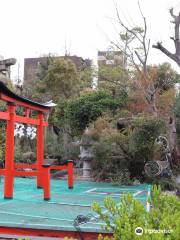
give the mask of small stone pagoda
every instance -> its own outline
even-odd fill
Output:
[[[86,180],[91,180],[91,162],[93,158],[93,153],[92,148],[94,144],[94,140],[93,140],[89,131],[89,129],[86,129],[86,130],[82,137],[80,145],[80,158],[83,163],[83,179]]]

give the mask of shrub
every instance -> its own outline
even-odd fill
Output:
[[[172,176],[170,177],[157,177],[149,180],[150,183],[155,184],[160,186],[163,191],[168,190],[168,191],[172,191],[178,189],[179,187],[177,183],[176,182],[175,178]]]
[[[82,133],[89,124],[96,120],[98,117],[102,116],[105,112],[110,111],[114,112],[115,110],[124,106],[126,102],[126,98],[125,100],[120,98],[118,99],[114,99],[111,95],[104,91],[94,91],[96,92],[91,92],[83,95],[77,98],[69,100],[68,102],[64,102],[60,101],[57,106],[56,111],[54,115],[54,120],[55,118],[58,125],[58,120],[60,124],[62,127],[62,120],[64,124],[69,124],[71,127],[72,131],[75,135],[82,134]]]
[[[157,148],[155,143],[155,139],[161,134],[165,132],[164,122],[156,118],[148,117],[140,117],[132,121],[131,127],[125,129],[120,131],[114,128],[113,123],[111,119],[101,117],[97,119],[91,127],[96,143],[93,150],[94,154],[94,158],[92,162],[92,173],[96,180],[111,180],[114,182],[124,184],[130,184],[135,177],[140,180],[144,180],[144,165],[148,160],[153,160],[154,154],[154,150]]]
[[[58,138],[53,131],[52,132],[50,128],[47,128],[46,132],[45,145],[45,155],[50,156],[55,158],[55,156],[62,156],[63,154],[63,148],[62,143],[61,145],[59,141],[58,143]]]
[[[180,202],[176,196],[170,196],[162,194],[159,187],[154,186],[151,199],[152,209],[148,212],[140,201],[133,199],[132,195],[128,194],[123,196],[121,199],[121,204],[117,203],[111,198],[109,197],[104,200],[104,206],[107,211],[104,211],[104,208],[102,209],[99,203],[93,203],[93,210],[97,213],[99,217],[105,224],[104,228],[108,231],[113,232],[113,240],[133,240],[141,238],[143,240],[162,240],[166,239],[171,240],[177,240],[180,235],[180,217],[179,213],[180,209]],[[137,227],[141,227],[144,229],[167,230],[172,231],[169,233],[157,233],[151,234],[146,231],[143,232],[143,235],[139,236],[135,234],[135,230]],[[111,238],[104,238],[100,235],[99,240],[107,240]]]
[[[153,157],[155,145],[155,139],[160,135],[164,133],[165,133],[165,122],[162,120],[157,118],[151,117],[140,117],[136,119],[135,119],[133,124],[134,128],[131,135],[129,137],[129,152],[130,152],[132,156],[132,160],[130,164],[130,167],[131,177],[141,178],[140,179],[144,178],[143,175],[144,164],[148,161],[153,160]]]
[[[93,151],[94,157],[92,161],[92,173],[93,177],[97,180],[103,180],[112,181],[120,184],[126,184],[130,180],[129,175],[130,175],[128,170],[129,166],[128,143],[128,136],[125,135],[119,132],[118,130],[111,128],[110,123],[104,122],[106,121],[102,119],[98,119],[94,125],[94,132],[96,129],[96,134],[98,134],[98,137],[96,136],[97,141],[93,147]]]
[[[122,168],[124,169],[117,170],[116,174],[113,174],[112,177],[111,182],[113,182],[113,185],[131,185],[133,182],[135,180],[130,178],[130,173],[128,169],[129,168]]]

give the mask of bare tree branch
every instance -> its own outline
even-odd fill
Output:
[[[174,14],[173,8],[172,7],[169,11],[171,16],[173,19],[172,23],[173,22],[175,24],[174,29],[174,37],[170,37],[174,42],[175,48],[175,52],[174,54],[172,53],[162,45],[163,44],[159,42],[151,47],[159,49],[162,52],[171,59],[176,62],[179,67],[180,65],[180,29],[179,31],[180,25],[180,13],[177,15]]]
[[[147,25],[145,15],[144,17],[139,1],[138,3],[139,9],[141,16],[143,20],[143,27],[142,29],[137,27],[131,29],[126,25],[125,25],[120,16],[118,9],[117,4],[115,4],[115,8],[118,22],[122,28],[123,27],[126,31],[126,32],[130,34],[133,38],[129,43],[128,40],[125,44],[125,53],[126,55],[130,60],[134,66],[138,74],[138,76],[135,80],[138,87],[143,94],[144,98],[152,111],[152,114],[157,115],[156,106],[155,107],[156,101],[155,102],[156,94],[156,90],[154,84],[154,80],[152,76],[150,74],[147,65],[148,56],[150,48],[150,39],[147,39]],[[134,47],[129,44],[132,40],[137,40],[139,44],[140,50],[141,48],[140,52],[137,48],[134,51]]]
[[[163,43],[157,42],[157,44],[152,46],[154,48],[156,48],[160,50],[166,55],[170,58],[175,61],[177,60],[176,57],[176,55],[168,51],[162,44]]]
[[[142,41],[136,32],[130,29],[125,25],[124,24],[121,19],[119,13],[117,5],[115,5],[116,14],[120,25],[130,33],[134,35],[139,41],[141,44],[142,42]]]
[[[147,56],[148,56],[150,48],[150,38],[148,41],[147,52]]]
[[[169,9],[170,14],[175,20],[176,16],[174,15],[173,8],[171,8],[172,9]]]
[[[135,53],[141,64],[143,65],[144,63],[143,59],[141,57],[137,51],[135,49]]]

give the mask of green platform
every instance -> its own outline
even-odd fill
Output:
[[[36,183],[35,179],[25,178],[15,178],[15,185],[14,198],[11,200],[5,200],[3,196],[4,183],[2,177],[0,185],[0,226],[40,229],[45,229],[69,231],[74,231],[75,229],[73,225],[75,218],[79,215],[85,215],[91,214],[95,215],[91,209],[92,202],[95,201],[100,202],[103,208],[103,201],[106,196],[112,196],[118,203],[121,195],[128,192],[133,194],[135,198],[140,200],[146,206],[147,199],[150,189],[150,185],[126,186],[118,187],[108,183],[101,183],[77,181],[75,182],[74,189],[68,189],[66,180],[51,180],[51,201],[43,201],[43,189],[36,189]],[[80,225],[82,231],[95,232],[102,232],[101,222],[96,220],[95,222],[93,218],[88,223]]]

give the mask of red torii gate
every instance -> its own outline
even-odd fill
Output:
[[[5,169],[0,169],[0,175],[4,175],[5,180],[4,183],[4,198],[9,199],[13,198],[14,176],[37,176],[37,188],[44,188],[44,200],[50,200],[50,169],[56,169],[58,170],[67,169],[68,173],[68,184],[69,188],[73,188],[73,162],[69,160],[68,165],[60,166],[51,166],[44,163],[44,127],[49,125],[44,119],[44,114],[49,112],[52,106],[47,104],[41,104],[19,96],[14,93],[7,88],[3,82],[0,82],[0,100],[7,102],[7,108],[6,112],[0,112],[0,119],[7,121],[6,131],[5,164]],[[16,122],[34,125],[38,126],[37,127],[37,160],[35,164],[14,164],[14,128]],[[24,115],[22,116],[16,114],[16,109],[17,105],[23,107],[24,111]],[[37,118],[31,118],[30,115],[31,110],[33,111],[37,111]],[[31,171],[24,171],[25,167],[31,169]]]

